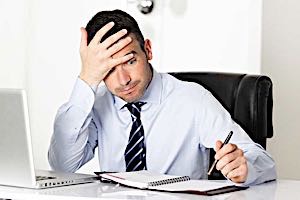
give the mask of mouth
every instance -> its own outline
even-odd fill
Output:
[[[125,95],[127,95],[134,91],[135,88],[137,84],[132,84],[134,85],[131,85],[122,89],[120,92]]]

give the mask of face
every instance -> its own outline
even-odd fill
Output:
[[[144,45],[145,51],[142,50],[138,42],[132,34],[130,34],[131,38],[133,39],[132,42],[120,51],[113,55],[113,57],[120,57],[133,52],[134,57],[125,63],[115,66],[113,70],[107,75],[104,81],[108,89],[115,95],[127,102],[133,102],[138,100],[142,97],[150,82],[152,77],[152,72],[148,61],[152,59],[152,55],[151,44],[150,40],[145,40]]]

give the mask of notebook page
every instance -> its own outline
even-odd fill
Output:
[[[202,180],[192,180],[188,181],[180,182],[164,185],[162,185],[151,187],[150,189],[160,190],[169,191],[184,191],[188,190],[201,191],[205,191],[209,190],[216,189],[228,186],[233,186],[233,183],[230,182],[225,180],[226,181],[220,181]]]
[[[157,173],[150,172],[145,170],[141,171],[127,172],[114,173],[108,174],[104,174],[100,175],[104,178],[107,178],[116,182],[129,186],[141,188],[148,188],[149,184],[149,183],[163,180],[176,178],[181,176],[166,175]]]

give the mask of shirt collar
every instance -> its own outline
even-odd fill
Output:
[[[140,100],[139,101],[148,103],[146,105],[150,103],[157,104],[158,104],[161,102],[162,90],[162,82],[161,75],[158,73],[153,69],[153,74],[152,79],[144,94]],[[123,107],[127,102],[120,98],[114,95],[113,96],[113,100],[115,105],[118,110],[122,109]]]

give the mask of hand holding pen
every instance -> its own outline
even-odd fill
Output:
[[[216,150],[215,161],[210,170],[209,169],[210,174],[214,167],[216,167],[216,169],[221,171],[223,175],[232,181],[237,183],[241,183],[246,181],[248,173],[247,161],[242,150],[238,148],[236,144],[229,143],[229,141],[233,133],[232,134],[232,130],[227,137],[224,142],[218,141],[216,143]]]

